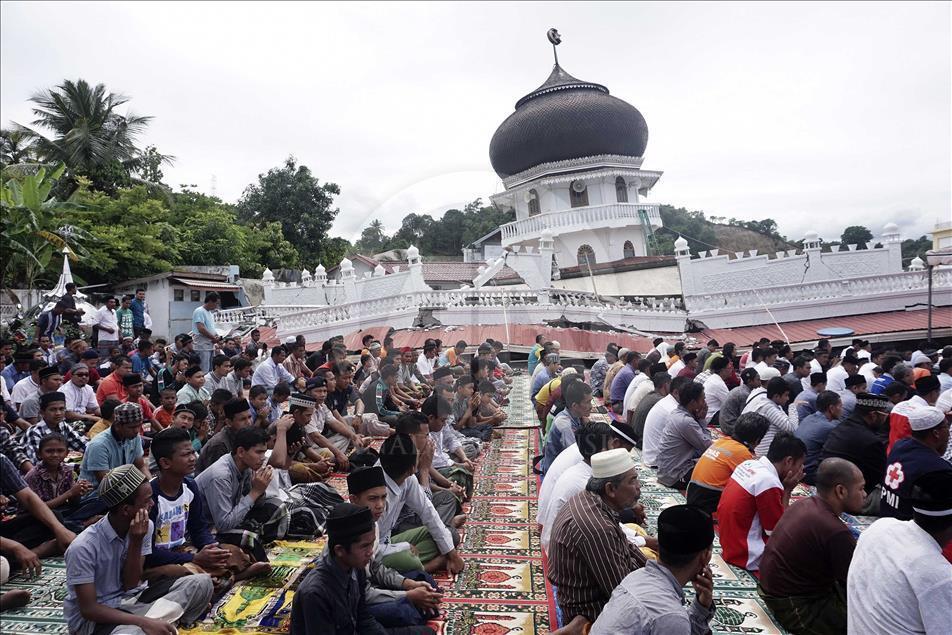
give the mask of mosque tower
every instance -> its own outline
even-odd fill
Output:
[[[490,161],[506,190],[491,197],[496,206],[515,209],[516,221],[500,227],[502,247],[535,246],[546,231],[554,238],[555,256],[559,267],[611,262],[639,256],[656,255],[651,249],[654,231],[662,226],[658,205],[645,204],[644,199],[663,173],[641,169],[648,138],[647,122],[634,106],[610,94],[606,86],[574,78],[559,65],[556,53],[554,68],[543,84],[517,101],[514,112],[498,127],[490,143]],[[561,36],[552,28],[548,34],[554,53]]]

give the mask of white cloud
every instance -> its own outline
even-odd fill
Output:
[[[488,3],[482,4],[185,3],[67,4],[4,2],[0,11],[0,104],[3,120],[30,121],[27,97],[35,90],[78,76],[131,96],[133,111],[156,116],[144,141],[178,157],[174,166],[165,170],[169,184],[192,183],[209,192],[214,174],[217,194],[232,202],[255,177],[293,154],[321,178],[342,186],[335,232],[352,240],[372,217],[394,229],[408,212],[439,212],[501,188],[488,162],[488,140],[519,98],[545,80],[552,61],[545,30],[556,25],[563,35],[559,61],[575,76],[599,82],[643,111],[651,132],[644,166],[666,171],[651,199],[743,219],[770,217],[793,239],[811,228],[832,239],[848,224],[868,225],[875,232],[891,220],[916,237],[950,214],[952,71],[948,4],[779,3],[703,4]]]

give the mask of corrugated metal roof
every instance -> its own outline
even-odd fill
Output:
[[[199,280],[177,276],[172,276],[169,281],[191,287],[200,288],[210,290],[233,291],[237,291],[241,289],[240,285],[231,284],[226,282],[203,280]]]
[[[927,329],[928,313],[925,309],[912,311],[899,311],[860,315],[835,317],[795,322],[780,323],[783,332],[774,324],[728,329],[705,329],[700,339],[704,340],[715,339],[722,345],[730,340],[740,347],[746,347],[763,337],[784,340],[784,332],[790,343],[812,342],[820,338],[816,331],[823,328],[842,327],[852,329],[857,337],[879,334],[890,334]],[[952,307],[933,307],[933,329],[952,327]]]

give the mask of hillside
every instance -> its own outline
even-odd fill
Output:
[[[760,253],[772,254],[778,251],[797,248],[795,244],[785,241],[778,237],[770,236],[746,228],[708,222],[716,236],[715,244],[723,251],[732,253],[746,250],[755,249]]]
[[[695,253],[716,248],[728,253],[744,251],[754,249],[761,253],[771,254],[778,251],[797,247],[776,232],[776,224],[771,218],[758,221],[737,221],[731,219],[730,224],[716,223],[708,219],[703,212],[693,211],[662,204],[660,210],[664,227],[656,235],[659,255],[669,255],[674,253],[673,244],[679,234],[688,240],[691,251]]]

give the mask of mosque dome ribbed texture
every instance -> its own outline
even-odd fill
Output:
[[[626,102],[610,95],[606,86],[577,79],[556,65],[546,82],[517,102],[515,111],[497,129],[490,143],[490,158],[493,168],[502,179],[544,163],[602,155],[614,155],[642,157],[647,145],[648,129],[644,118],[638,110]]]

